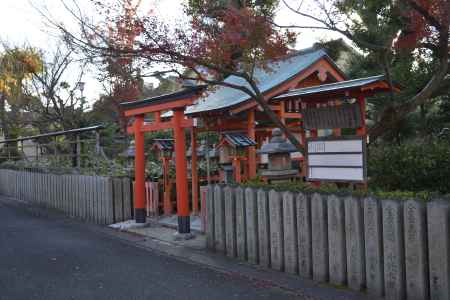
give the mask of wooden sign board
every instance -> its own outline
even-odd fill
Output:
[[[366,155],[366,145],[363,137],[352,136],[350,137],[338,137],[316,138],[311,138],[307,140],[307,180],[312,181],[352,182],[365,182],[367,178]]]
[[[345,104],[338,106],[333,106],[317,108],[308,108],[302,111],[304,118],[304,129],[322,129],[345,128],[358,128],[362,126],[360,109],[358,103],[352,104]]]

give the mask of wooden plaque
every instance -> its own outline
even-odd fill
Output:
[[[345,128],[359,128],[362,126],[360,109],[358,103],[352,104],[345,104],[338,106],[327,107],[317,108],[308,108],[303,110],[304,122],[304,129],[322,129]]]

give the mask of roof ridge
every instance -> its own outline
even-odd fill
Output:
[[[300,49],[294,49],[284,56],[279,58],[280,59],[273,60],[269,60],[269,63],[274,62],[275,62],[303,55],[311,54],[312,53],[321,51],[324,52],[325,55],[328,55],[325,49],[321,47],[320,48],[312,47],[314,46],[306,48]]]
[[[338,85],[344,83],[349,83],[359,81],[372,79],[385,77],[385,75],[381,74],[379,75],[377,75],[359,78],[341,81],[331,83],[321,84],[313,86],[306,87],[293,89],[288,91],[288,92],[300,90],[305,90],[311,88],[315,88],[318,86],[322,86],[320,87],[327,86]]]
[[[273,98],[274,99],[281,99],[285,98],[298,96],[303,95],[307,95],[329,91],[336,91],[344,89],[355,88],[359,87],[375,82],[381,81],[385,81],[385,75],[374,75],[376,76],[371,76],[363,78],[359,78],[348,80],[331,83],[318,85],[307,87],[289,90],[284,93]]]

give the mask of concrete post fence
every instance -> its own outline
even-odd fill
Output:
[[[128,178],[113,178],[98,176],[72,175],[60,175],[26,171],[20,171],[4,169],[0,169],[0,195],[11,197],[59,210],[70,216],[86,220],[93,223],[102,224],[110,224],[126,220],[131,219],[133,210],[131,180]]]
[[[347,286],[355,290],[365,290],[374,297],[384,297],[388,299],[425,300],[429,299],[450,300],[449,278],[450,272],[450,201],[437,200],[426,203],[416,200],[401,201],[389,199],[361,198],[349,196],[298,193],[217,185],[208,187],[207,192],[206,214],[209,221],[207,233],[208,247],[249,262],[318,281]]]

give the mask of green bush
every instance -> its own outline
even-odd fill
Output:
[[[288,191],[296,193],[300,192],[308,194],[314,193],[325,194],[333,194],[341,196],[369,197],[374,197],[383,200],[389,199],[402,200],[417,199],[415,200],[429,201],[435,199],[442,199],[449,200],[449,195],[444,195],[440,193],[428,191],[386,191],[375,189],[364,190],[360,189],[343,188],[331,183],[323,184],[319,187],[316,187],[304,182],[276,183],[268,184],[256,179],[245,183],[241,184],[242,187],[261,188],[267,190],[273,189],[280,192]]]
[[[416,192],[421,191],[438,192],[444,194],[450,194],[450,142],[436,140],[438,141],[414,143],[408,143],[400,145],[386,145],[369,148],[368,164],[369,186],[373,189],[377,189],[387,191],[409,191]]]

